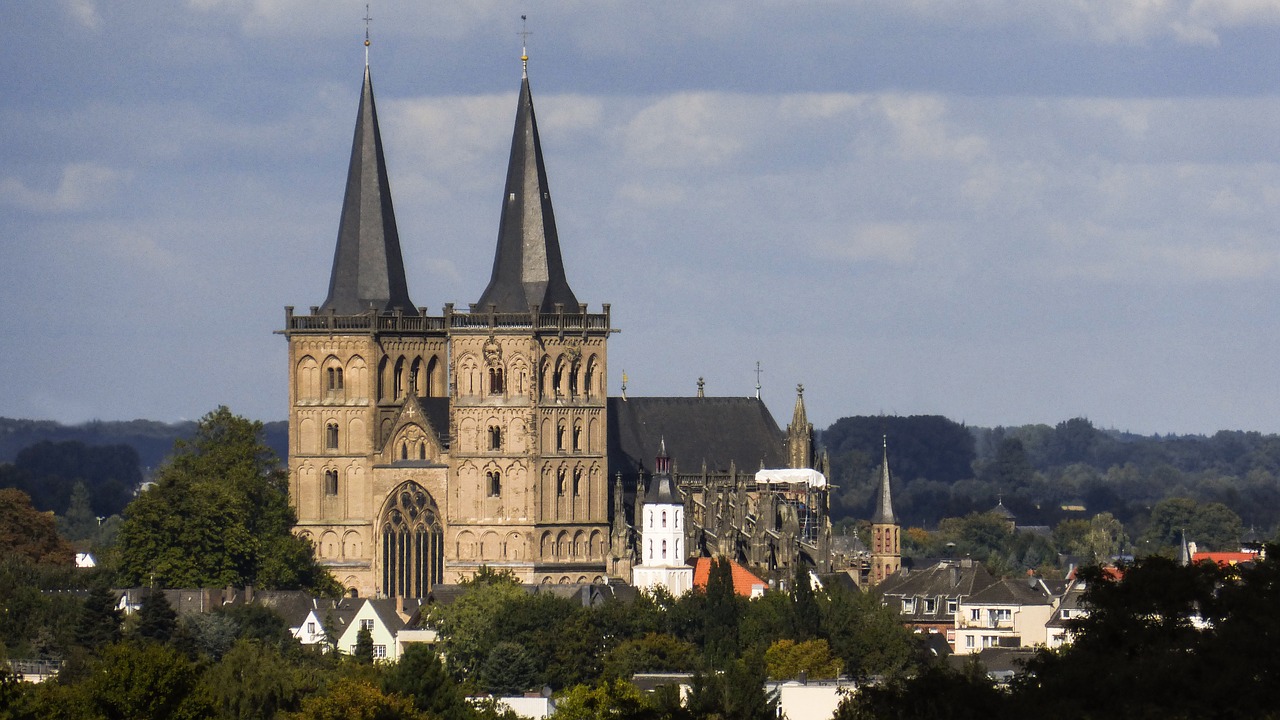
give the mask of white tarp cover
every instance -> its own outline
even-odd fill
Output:
[[[811,487],[823,487],[827,484],[824,475],[819,471],[811,469],[762,469],[756,473],[755,478],[756,484],[807,484]]]

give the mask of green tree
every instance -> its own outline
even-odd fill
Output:
[[[1216,676],[1220,673],[1233,678],[1231,693],[1247,692],[1257,676],[1250,665],[1264,658],[1241,659],[1241,665],[1218,667],[1207,664],[1215,632],[1198,629],[1197,617],[1215,606],[1215,595],[1225,579],[1223,571],[1211,562],[1183,568],[1172,559],[1151,555],[1124,569],[1121,581],[1096,566],[1081,568],[1078,575],[1086,584],[1083,602],[1091,609],[1086,617],[1070,622],[1074,641],[1057,653],[1044,651],[1030,661],[1014,688],[1019,705],[1046,709],[1042,717],[1069,718],[1092,717],[1245,717],[1224,710]],[[1244,621],[1257,633],[1260,628],[1252,617]]]
[[[121,635],[120,627],[122,619],[121,613],[117,606],[117,596],[104,584],[98,584],[91,590],[82,607],[76,630],[76,642],[83,647],[93,650],[103,648],[118,641]]]
[[[157,720],[207,717],[210,709],[207,697],[197,690],[199,675],[197,667],[175,648],[155,643],[123,643],[107,647],[82,688],[97,711],[107,718],[153,719]]]
[[[777,691],[767,691],[764,686],[767,679],[764,659],[760,653],[748,653],[745,657],[727,662],[722,672],[700,673],[695,675],[687,700],[687,708],[694,718],[720,718],[738,720],[768,720],[776,717],[778,697]]]
[[[792,593],[793,609],[793,627],[792,638],[798,641],[810,640],[819,637],[821,629],[821,613],[811,585],[809,569],[802,564],[798,564],[795,570]]]
[[[833,583],[826,591],[825,602],[821,603],[824,635],[828,638],[833,653],[843,661],[845,670],[850,676],[861,679],[875,675],[894,676],[905,674],[916,667],[918,647],[913,634],[904,627],[896,611],[881,604],[876,595],[846,589]]]
[[[499,630],[500,619],[513,604],[523,599],[526,594],[514,577],[507,575],[478,575],[475,579],[464,582],[467,592],[448,605],[433,605],[428,613],[427,624],[437,630],[441,638],[441,648],[449,668],[460,678],[475,680],[481,665],[488,657],[490,649],[498,642],[504,639]]]
[[[834,679],[840,675],[842,668],[842,661],[837,657],[833,657],[827,641],[822,639],[813,639],[798,643],[789,639],[775,641],[764,654],[768,677],[775,680],[788,680],[800,678],[802,674],[808,679]]]
[[[480,668],[480,686],[486,693],[502,696],[519,695],[533,688],[538,682],[538,669],[526,649],[519,643],[503,641],[493,645],[487,658]]]
[[[279,716],[291,720],[433,720],[430,715],[415,708],[411,700],[397,695],[389,695],[384,693],[370,681],[352,677],[340,677],[322,692],[309,695],[302,701],[300,710],[295,713],[284,713]]]
[[[864,685],[841,701],[833,720],[988,720],[1014,716],[1009,713],[1006,699],[976,662],[965,672],[957,672],[940,665],[928,665],[917,675],[896,678],[886,683]],[[1094,717],[1126,717],[1122,715],[1104,714]]]
[[[64,537],[73,542],[79,542],[89,540],[97,536],[99,523],[92,507],[89,489],[83,482],[76,482],[72,488],[68,508],[61,522]]]
[[[1242,523],[1237,515],[1221,503],[1200,503],[1184,497],[1173,497],[1161,501],[1153,507],[1147,527],[1142,536],[1145,546],[1172,556],[1180,543],[1184,530],[1188,541],[1194,541],[1201,550],[1229,551],[1239,549],[1239,539],[1242,533]]]
[[[219,717],[229,720],[249,720],[274,717],[278,712],[297,709],[304,694],[305,684],[296,664],[274,647],[251,640],[239,640],[201,678],[202,685]]]
[[[362,664],[372,664],[374,657],[374,646],[371,629],[367,627],[361,627],[357,634],[356,642],[353,653],[353,658],[358,662]]]
[[[643,720],[656,717],[656,713],[634,685],[623,679],[603,680],[596,685],[576,685],[558,698],[555,712],[551,717],[555,720]]]
[[[696,646],[665,633],[649,633],[643,637],[624,641],[604,657],[604,677],[612,679],[628,679],[637,673],[648,672],[682,672],[694,670],[697,666],[699,654]]]
[[[162,590],[150,589],[144,596],[138,611],[138,621],[133,631],[137,637],[161,643],[167,643],[174,637],[178,629],[177,614]]]
[[[704,651],[707,661],[714,667],[721,667],[737,656],[739,645],[739,619],[742,613],[744,603],[733,587],[731,562],[724,558],[713,558],[705,594],[704,621]]]
[[[470,720],[475,714],[459,687],[448,674],[436,651],[431,646],[415,643],[406,646],[399,659],[383,676],[382,688],[385,693],[411,698],[416,709],[423,711],[440,720]]]
[[[125,584],[138,584],[152,580],[164,587],[255,586],[271,589],[305,589],[332,594],[338,587],[330,575],[314,561],[308,541],[291,534],[296,518],[288,503],[287,479],[272,451],[262,442],[262,425],[234,415],[224,406],[202,418],[191,441],[177,441],[172,459],[158,472],[156,483],[129,505],[118,537],[119,571]]]
[[[1124,526],[1110,513],[1105,512],[1094,516],[1089,522],[1089,530],[1085,538],[1085,546],[1093,563],[1105,563],[1122,553],[1128,545],[1128,537],[1125,532]]]

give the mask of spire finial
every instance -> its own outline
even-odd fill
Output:
[[[621,395],[622,399],[626,400],[626,394],[628,378],[627,374],[624,369],[621,378]]]
[[[762,387],[760,378],[762,371],[760,362],[757,360],[755,369],[756,379],[756,383],[755,387],[756,391],[756,398],[758,401],[761,397],[761,389]]]
[[[797,393],[798,397],[803,397],[804,388],[804,384],[797,384]]]
[[[527,38],[532,32],[527,30],[527,15],[521,15],[522,25],[522,29],[519,34],[522,39],[522,77],[527,79],[528,54],[527,53]]]
[[[370,38],[370,31],[369,27],[372,20],[370,13],[370,8],[369,4],[366,4],[366,13],[363,19],[365,23],[365,38],[364,42],[365,50],[365,63],[367,68],[369,64],[369,47],[371,43]]]
[[[705,397],[705,382],[703,377],[699,377],[697,381],[697,397],[701,398]]]

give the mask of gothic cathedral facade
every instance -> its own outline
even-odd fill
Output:
[[[364,596],[425,597],[436,583],[456,583],[484,567],[508,570],[528,583],[604,582],[610,547],[609,499],[607,476],[607,342],[612,329],[608,304],[594,314],[578,302],[565,277],[527,75],[522,79],[491,281],[477,301],[462,312],[449,303],[437,317],[410,302],[369,72],[366,65],[328,296],[305,315],[286,308],[290,418],[289,454],[290,494],[298,515],[297,533],[312,540],[319,558],[343,584]]]

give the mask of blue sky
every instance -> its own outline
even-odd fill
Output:
[[[519,78],[520,14],[529,14],[530,73],[570,285],[593,309],[608,301],[621,333],[610,340],[610,388],[627,372],[630,395],[693,395],[700,375],[713,395],[753,395],[757,360],[773,415],[785,424],[799,382],[818,427],[850,414],[939,414],[980,426],[1090,418],[1096,425],[1148,433],[1280,428],[1280,0],[867,0],[839,2],[372,2],[372,70],[412,299],[432,310],[476,301],[489,276]],[[364,2],[329,0],[184,0],[132,3],[47,0],[0,7],[0,297],[0,332],[6,356],[0,415],[61,420],[195,418],[219,404],[260,420],[286,416],[284,307],[319,304],[326,293],[363,62]]]

